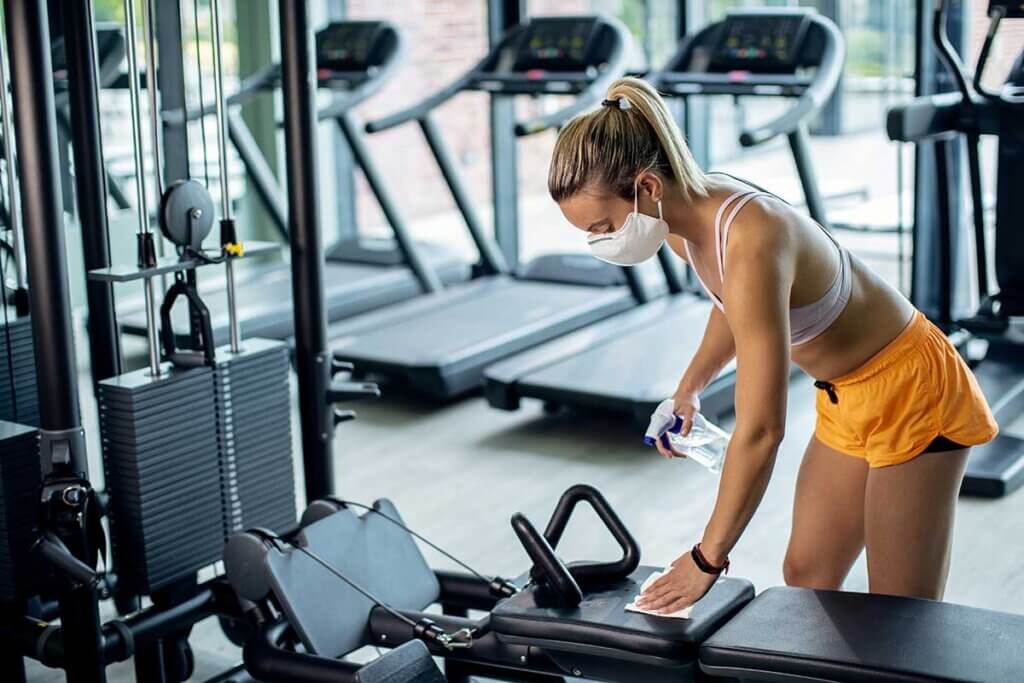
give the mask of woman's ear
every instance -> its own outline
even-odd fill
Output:
[[[664,191],[664,185],[660,176],[652,171],[643,171],[637,178],[638,191],[646,194],[655,202],[662,200]]]

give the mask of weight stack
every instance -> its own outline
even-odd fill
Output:
[[[110,524],[114,565],[126,588],[135,594],[146,595],[178,579],[185,578],[221,558],[225,533],[221,502],[216,403],[212,368],[179,369],[164,363],[160,377],[152,377],[147,367],[99,383],[99,412],[107,490],[110,495]]]
[[[24,425],[39,426],[39,404],[32,332],[30,318],[26,318],[10,319],[6,326],[0,319],[0,419]]]
[[[33,583],[29,552],[40,511],[41,469],[37,428],[0,420],[0,601],[12,601],[27,597],[33,593]]]
[[[289,384],[290,361],[288,347],[282,342],[255,338],[244,341],[239,353],[233,354],[228,346],[217,349],[215,366],[218,437],[220,446],[222,503],[227,534],[258,526],[280,532],[295,526],[296,510],[291,428],[291,404]]]

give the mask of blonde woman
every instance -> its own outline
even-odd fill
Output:
[[[686,431],[699,407],[699,394],[730,360],[737,359],[736,420],[714,508],[703,534],[641,598],[640,606],[666,614],[694,603],[710,588],[760,503],[785,432],[790,361],[815,379],[817,424],[804,456],[796,487],[792,528],[782,573],[790,585],[837,590],[857,557],[866,547],[870,592],[941,599],[947,577],[955,506],[970,447],[992,440],[998,428],[973,376],[945,336],[893,288],[842,247],[820,225],[772,195],[729,176],[701,171],[658,92],[642,80],[627,78],[613,83],[601,108],[573,120],[560,132],[549,171],[549,192],[569,221],[585,233],[593,254],[609,262],[628,266],[652,258],[664,242],[695,271],[714,305],[700,346],[679,382],[673,401]],[[672,337],[655,340],[672,348]],[[659,446],[666,458],[676,455]]]

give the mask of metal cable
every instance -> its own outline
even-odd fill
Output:
[[[367,505],[334,497],[328,497],[328,499],[338,504],[346,506],[351,506],[371,512],[382,517],[405,531],[442,555],[451,560],[480,580],[489,583],[494,580],[483,575],[461,560],[408,527],[396,519],[377,509]]]

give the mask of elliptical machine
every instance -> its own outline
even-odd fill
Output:
[[[939,301],[935,322],[945,329],[961,348],[985,347],[984,354],[969,354],[977,364],[975,373],[999,423],[1004,426],[1024,412],[1024,327],[1012,319],[1024,315],[1024,232],[1019,228],[1024,217],[1024,198],[1018,190],[1024,186],[1024,51],[1017,58],[1001,91],[992,93],[980,84],[993,41],[1003,19],[1024,18],[1024,7],[1017,1],[990,0],[988,10],[990,23],[972,78],[952,46],[946,29],[949,0],[938,0],[932,18],[932,40],[942,63],[949,72],[958,91],[919,97],[889,110],[886,129],[891,140],[934,144],[938,179],[935,196],[939,199],[938,252]],[[973,316],[954,319],[952,303],[954,230],[951,187],[956,187],[948,160],[951,133],[963,136],[966,144],[973,218],[979,308]],[[999,498],[1024,484],[1024,440],[1003,434],[994,441],[973,450],[961,491],[965,495]],[[999,141],[994,245],[997,291],[990,290],[986,230],[982,195],[979,147],[981,135],[995,135]]]

